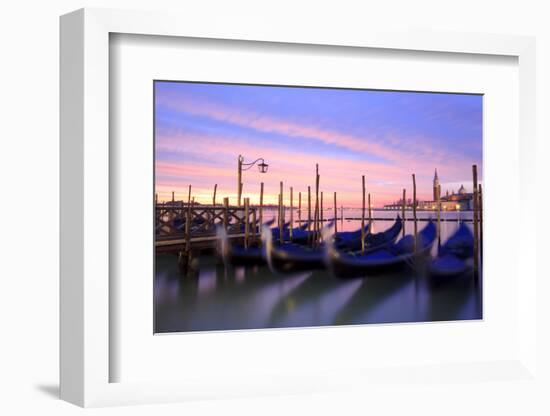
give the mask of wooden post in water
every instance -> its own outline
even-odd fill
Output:
[[[283,232],[284,220],[282,217],[283,213],[282,202],[282,194],[279,194],[279,213],[280,221],[279,219],[280,224],[279,233],[279,240],[282,245],[283,242]]]
[[[228,227],[228,216],[229,202],[229,198],[225,197],[223,200],[224,208],[224,218],[223,216],[224,228],[227,233]]]
[[[239,207],[241,206],[241,202],[242,182],[242,157],[239,153],[238,158],[238,165],[237,186],[237,206]]]
[[[281,195],[282,194],[278,193],[278,203],[277,207],[278,211],[277,212],[277,226],[279,230],[279,233],[282,233],[281,213]]]
[[[315,210],[314,219],[315,225],[314,230],[315,228],[315,239],[314,241],[316,245],[318,241],[319,225],[319,179],[320,181],[318,164],[316,164],[316,191],[315,195],[316,199],[315,206]]]
[[[190,227],[192,220],[192,202],[189,193],[188,204],[188,205],[185,230],[186,238],[186,251],[189,255],[191,247],[190,238],[191,240],[190,233]]]
[[[252,232],[252,241],[255,243],[257,239],[257,228],[258,230],[257,218],[256,209],[253,209],[252,214],[252,225],[253,223]]]
[[[334,232],[337,233],[338,228],[337,224],[338,220],[337,215],[337,194],[338,193],[334,192],[334,206],[333,204],[334,210]]]
[[[479,265],[479,226],[478,222],[479,218],[478,189],[477,165],[472,165],[473,181],[473,205],[474,211],[473,215],[474,237],[474,275],[475,279],[478,279]]]
[[[311,188],[312,187],[308,186],[308,223],[307,227],[308,233],[308,240],[310,239],[311,231]]]
[[[283,231],[285,222],[283,204],[283,183],[281,180],[280,185],[280,232],[281,230],[280,235],[281,241],[282,243],[282,238],[283,234],[282,231]]]
[[[175,200],[175,193],[176,192],[172,191],[172,205],[174,204]]]
[[[262,227],[263,225],[263,198],[264,188],[264,184],[265,183],[261,182],[260,193],[260,198],[259,217],[259,226]]]
[[[217,189],[217,185],[216,183],[214,187],[213,198],[213,206],[217,205],[216,204],[216,197]]]
[[[308,186],[308,228],[307,226],[308,231],[311,231],[311,188],[312,187]]]
[[[301,197],[301,192],[299,192],[298,210],[298,223],[301,228]]]
[[[483,262],[483,205],[482,190],[482,186],[483,185],[479,184],[478,191],[478,199],[479,205],[478,203],[479,219],[479,240],[480,264],[484,263]]]
[[[417,203],[416,198],[416,182],[415,175],[413,172],[412,176],[413,184],[413,211],[414,231],[414,251],[416,255],[417,247],[417,218],[416,207]]]
[[[437,186],[436,195],[436,199],[437,219],[437,235],[438,247],[440,246],[441,242],[441,205],[440,201],[441,193],[441,186],[439,185]]]
[[[293,236],[294,220],[294,211],[293,192],[293,187],[291,187],[290,190],[290,235],[291,241]]]
[[[372,234],[373,231],[372,226],[372,208],[371,199],[371,195],[372,194],[368,193],[368,211],[369,219],[368,217],[369,230]]]
[[[245,198],[244,201],[244,210],[245,228],[244,247],[248,249],[249,231],[249,198]]]
[[[361,230],[361,250],[362,254],[364,254],[365,246],[365,190],[366,192],[365,185],[365,177],[363,174],[362,179],[362,209]]]
[[[405,219],[406,203],[406,190],[407,189],[403,188],[402,201],[402,218],[403,222],[402,233],[403,238],[405,235],[406,217]]]
[[[155,193],[155,208],[158,204],[158,193]]]

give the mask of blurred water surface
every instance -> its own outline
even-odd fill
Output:
[[[200,256],[198,276],[180,277],[175,256],[167,254],[157,256],[154,286],[155,332],[160,333],[173,332],[319,326],[480,319],[482,315],[481,294],[481,278],[477,281],[470,275],[462,276],[449,284],[433,287],[422,266],[416,270],[406,270],[400,273],[346,280],[334,277],[327,271],[303,272],[283,275],[272,273],[267,266],[227,267],[220,264],[213,255]],[[441,225],[442,244],[458,228],[459,222],[443,221]],[[360,227],[360,220],[345,220],[343,226],[338,222],[339,230],[352,230]],[[471,219],[471,212],[453,213],[441,214],[444,219]],[[393,221],[374,221],[373,226],[376,233],[392,226]],[[397,212],[375,211],[373,217],[384,218],[395,218]],[[435,218],[434,213],[419,212],[418,218]],[[414,227],[413,222],[406,221],[405,233],[411,233]],[[345,217],[353,217],[355,212],[344,211]],[[427,223],[419,221],[418,226],[419,231]],[[431,254],[437,255],[437,244]],[[407,211],[407,218],[413,214]],[[328,212],[325,218],[332,217]]]

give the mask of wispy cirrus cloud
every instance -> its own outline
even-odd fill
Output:
[[[255,130],[262,133],[275,133],[299,139],[308,139],[330,145],[341,147],[370,156],[375,156],[380,159],[396,165],[405,164],[416,159],[423,159],[430,158],[434,164],[452,163],[461,156],[431,145],[425,145],[423,138],[416,136],[399,135],[394,132],[381,143],[379,139],[367,136],[359,136],[332,129],[275,118],[268,115],[251,112],[244,112],[237,109],[223,107],[214,103],[207,103],[199,100],[162,96],[157,99],[157,105],[162,108],[208,118]]]

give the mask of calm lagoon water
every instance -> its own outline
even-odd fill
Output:
[[[281,275],[272,273],[267,266],[225,267],[211,255],[201,256],[198,276],[182,277],[179,273],[175,255],[157,255],[154,288],[155,304],[155,332],[172,332],[320,326],[478,319],[482,318],[481,291],[481,276],[478,282],[471,276],[463,276],[450,284],[434,287],[422,269],[391,275],[385,275],[346,280],[333,277],[328,271],[315,271]],[[441,222],[442,244],[457,229],[459,222]],[[443,213],[443,218],[471,219],[472,212],[453,213]],[[383,231],[392,225],[393,221],[375,221],[373,225],[375,232]],[[360,220],[344,220],[344,230],[358,229]],[[395,218],[397,212],[375,211],[373,217],[384,218]],[[345,217],[360,217],[360,210],[345,210]],[[433,213],[419,212],[418,218],[436,217]],[[413,231],[413,222],[406,221],[405,233]],[[418,230],[422,229],[427,222],[418,222]],[[434,244],[433,255],[437,254],[437,248]],[[331,218],[333,214],[329,211],[325,216]],[[413,214],[407,211],[407,218]],[[342,229],[340,220],[337,225]]]

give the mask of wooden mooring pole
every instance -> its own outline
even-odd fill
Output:
[[[252,230],[252,242],[254,242],[255,244],[257,237],[257,228],[258,230],[260,226],[261,227],[261,222],[258,226],[257,219],[256,209],[253,209],[252,214],[252,225],[253,223]],[[261,233],[261,228],[260,230]]]
[[[314,234],[315,240],[314,239],[315,245],[316,245],[318,241],[319,233],[319,181],[320,183],[319,168],[317,163],[316,165],[316,183],[315,198],[316,196],[315,209],[314,219],[315,225],[315,236]]]
[[[403,188],[402,199],[402,218],[403,222],[402,233],[403,238],[405,235],[406,217],[405,219],[406,205],[406,190],[407,189]]]
[[[292,241],[293,235],[293,228],[294,216],[293,211],[294,213],[293,204],[293,188],[291,185],[290,190],[290,226],[289,233],[290,241]]]
[[[191,246],[190,239],[191,241],[190,231],[190,227],[192,220],[192,207],[191,194],[189,193],[186,222],[185,226],[186,242],[186,250],[188,254],[190,251]]]
[[[478,222],[479,220],[479,215],[478,186],[477,169],[477,165],[472,165],[473,181],[473,205],[474,211],[473,215],[474,240],[474,275],[475,279],[478,279],[479,265],[479,226]]]
[[[217,205],[216,204],[216,197],[217,189],[217,185],[216,183],[214,187],[213,198],[213,206]]]
[[[242,156],[238,154],[238,164],[237,185],[237,204],[239,208],[241,205],[242,182]]]
[[[245,230],[244,247],[248,249],[249,234],[250,230],[249,229],[250,222],[249,221],[249,198],[245,198],[244,201],[244,212]]]
[[[229,199],[230,198],[226,197],[223,199],[224,209],[224,214],[223,216],[224,228],[227,233],[228,227],[228,217],[229,203]]]
[[[338,232],[338,228],[337,221],[338,223],[337,212],[337,194],[335,191],[334,193],[334,232],[336,233]]]
[[[284,221],[282,218],[282,214],[283,210],[282,209],[282,194],[279,194],[279,240],[282,245],[283,241],[283,229]]]
[[[299,192],[298,209],[298,223],[301,228],[301,197],[301,192]]]
[[[308,222],[307,229],[309,233],[311,230],[311,188],[312,187],[308,186]]]
[[[482,186],[483,185],[479,184],[478,191],[478,198],[479,204],[478,208],[479,214],[479,241],[480,263],[482,266],[483,262],[483,203],[482,190]]]
[[[438,247],[440,246],[441,242],[441,205],[440,201],[441,195],[441,187],[442,186],[438,185],[436,191],[436,199],[437,219],[437,235]]]
[[[364,254],[365,246],[365,195],[366,188],[365,187],[365,177],[363,174],[362,179],[362,209],[361,230],[361,250],[362,254]]]
[[[280,212],[279,216],[280,218],[280,229],[279,227],[280,232],[279,234],[281,244],[283,241],[283,233],[285,221],[284,215],[283,196],[283,183],[281,180],[280,185],[280,202],[279,206]]]
[[[416,180],[414,172],[412,175],[413,187],[413,210],[414,232],[414,252],[416,255],[417,247],[417,231],[418,233],[417,224],[417,214],[416,210],[417,206],[416,193]]]
[[[260,188],[260,197],[259,216],[259,224],[261,228],[263,225],[263,200],[264,188],[264,184],[262,181]]]

